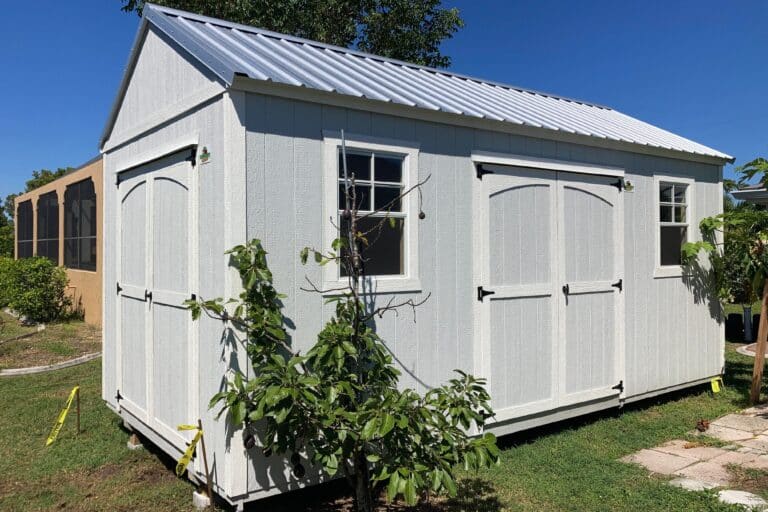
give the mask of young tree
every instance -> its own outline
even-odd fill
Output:
[[[759,399],[768,333],[768,287],[765,282],[768,277],[768,212],[764,208],[746,204],[724,207],[724,213],[713,217],[704,218],[700,224],[702,241],[685,244],[683,250],[685,262],[691,265],[695,264],[698,253],[702,251],[708,255],[710,263],[710,272],[715,291],[721,302],[750,302],[760,295],[762,302],[750,401],[755,404]],[[768,160],[758,158],[736,169],[740,180],[725,184],[730,188],[746,184],[757,176],[762,184],[768,183]]]
[[[430,67],[448,67],[451,59],[440,52],[440,44],[464,25],[457,8],[442,8],[440,0],[215,0],[156,0],[157,4],[319,41],[339,46],[356,48],[373,53]],[[146,0],[121,0],[123,11],[141,13]]]
[[[401,496],[409,506],[417,503],[419,497],[430,492],[456,494],[454,467],[462,462],[468,470],[497,463],[499,453],[493,434],[482,432],[486,421],[492,414],[484,381],[456,369],[456,378],[421,395],[413,389],[398,389],[399,373],[388,350],[374,330],[375,319],[403,308],[415,309],[421,304],[410,299],[378,306],[364,292],[366,249],[384,230],[396,228],[399,220],[387,216],[394,203],[411,193],[419,193],[424,181],[374,212],[385,215],[363,231],[361,220],[376,218],[358,211],[354,174],[347,174],[344,153],[345,208],[340,223],[334,223],[340,234],[328,250],[304,248],[299,256],[304,264],[311,257],[319,265],[340,265],[348,279],[347,287],[323,291],[309,281],[308,293],[334,292],[335,314],[318,334],[317,341],[306,354],[300,354],[289,344],[279,293],[274,289],[265,251],[258,239],[232,249],[229,253],[242,279],[244,290],[236,300],[188,301],[194,319],[203,312],[228,321],[246,333],[245,345],[253,370],[253,378],[236,372],[224,390],[212,397],[211,406],[221,404],[234,425],[246,428],[245,448],[254,449],[257,435],[264,453],[286,454],[298,479],[304,476],[303,457],[330,475],[342,473],[353,490],[358,512],[370,512],[375,508],[377,485],[385,487],[388,500]]]

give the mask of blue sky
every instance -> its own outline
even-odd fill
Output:
[[[763,0],[586,1],[577,3],[571,0],[491,1],[445,0],[446,5],[459,7],[467,26],[443,47],[453,59],[452,70],[534,89],[604,104],[735,156],[738,164],[768,153],[768,68],[765,59],[768,49],[763,23],[768,17],[768,3]],[[138,24],[137,16],[120,12],[120,0],[79,0],[75,2],[46,1],[12,2],[4,6],[3,29],[0,33],[0,149],[0,197],[20,190],[34,169],[80,165],[98,153],[98,140],[116,91]]]

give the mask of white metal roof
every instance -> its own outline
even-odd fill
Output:
[[[151,23],[211,70],[230,87],[238,74],[255,80],[272,82],[413,107],[585,136],[730,160],[731,156],[603,106],[386,58],[159,6],[146,3],[143,13],[145,23]]]

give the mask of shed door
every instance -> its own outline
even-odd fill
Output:
[[[188,159],[191,152],[185,151],[164,158],[120,175],[118,188],[121,205],[118,225],[121,234],[118,258],[120,267],[118,338],[121,366],[119,387],[122,398],[120,405],[152,427],[164,432],[167,439],[177,441],[183,446],[184,440],[176,432],[176,425],[193,422],[191,391],[195,370],[190,366],[191,342],[191,318],[183,303],[192,296],[194,265],[193,259],[194,215],[192,187],[192,166]]]
[[[621,380],[619,316],[619,289],[613,286],[621,276],[620,198],[615,178],[580,175],[533,169],[493,166],[494,173],[483,175],[480,207],[476,219],[481,247],[476,254],[483,261],[478,290],[482,374],[489,378],[489,386],[498,422],[593,400],[618,400],[619,391],[612,388]]]

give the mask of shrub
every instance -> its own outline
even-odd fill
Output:
[[[3,259],[0,263],[0,303],[8,306],[27,319],[38,322],[50,322],[63,316],[69,309],[71,302],[66,293],[68,282],[66,271],[59,267],[46,258],[36,257],[16,260]]]
[[[14,265],[16,261],[12,258],[0,256],[0,308],[8,307],[10,303],[10,298],[12,278],[15,273]]]

